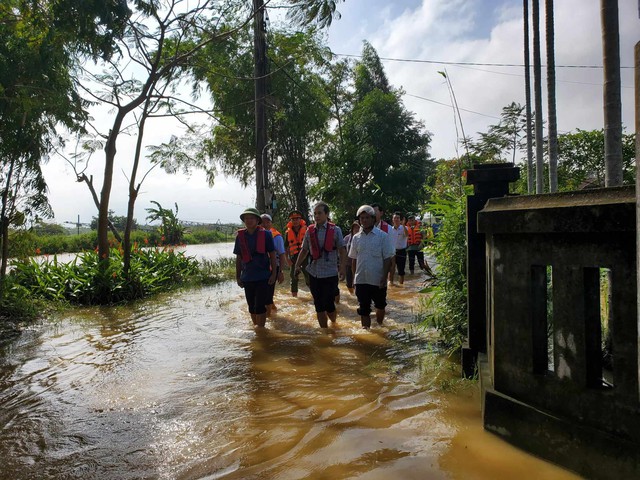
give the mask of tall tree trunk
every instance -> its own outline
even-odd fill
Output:
[[[6,274],[8,256],[9,212],[11,209],[9,205],[9,192],[11,187],[11,183],[15,166],[16,160],[14,156],[12,156],[10,161],[9,170],[7,174],[7,181],[2,196],[2,207],[0,215],[1,235],[1,253],[2,257],[0,261],[0,289],[0,300],[3,296],[4,292],[4,281]],[[21,131],[20,129],[19,135],[21,135]]]
[[[524,34],[524,52],[525,74],[525,97],[526,119],[527,156],[527,178],[528,194],[534,193],[534,177],[533,154],[532,124],[531,93],[530,66],[529,31],[529,0],[523,0]]]
[[[557,119],[556,114],[556,84],[555,79],[554,12],[554,5],[553,0],[545,0],[546,40],[547,68],[547,91],[548,113],[548,147],[549,169],[549,190],[552,194],[557,191],[558,185],[557,171],[558,161]]]
[[[86,183],[89,189],[97,209],[100,210],[100,201],[93,185],[93,176],[87,177],[86,173],[76,173],[77,181]],[[122,239],[114,224],[112,223],[110,219],[107,219],[109,229],[112,233],[118,242],[122,242]]]
[[[623,169],[622,156],[622,129],[620,61],[619,33],[618,0],[601,0],[601,12],[604,78],[603,98],[604,110],[605,165],[605,183],[607,187],[621,185]]]
[[[536,194],[544,193],[544,162],[543,139],[542,93],[541,66],[540,35],[539,0],[532,0],[533,41],[534,59],[534,87],[535,117],[535,136],[536,158]]]
[[[103,184],[100,196],[98,222],[97,230],[98,242],[98,252],[101,263],[105,272],[108,265],[109,253],[109,243],[108,239],[109,221],[108,217],[109,209],[110,196],[113,179],[113,171],[116,153],[117,153],[116,143],[125,114],[124,110],[120,110],[117,115],[107,141],[105,148],[105,164]]]
[[[142,113],[138,130],[138,134],[131,175],[129,181],[129,196],[127,210],[126,226],[124,231],[123,254],[123,272],[126,279],[130,280],[131,244],[131,232],[133,224],[133,220],[135,204],[139,191],[140,185],[136,186],[136,180],[142,148],[144,132],[150,101],[151,100],[147,99]]]

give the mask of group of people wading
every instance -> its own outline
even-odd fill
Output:
[[[321,328],[326,328],[337,319],[336,303],[339,299],[339,281],[346,280],[348,291],[356,295],[359,306],[357,311],[363,328],[370,329],[373,303],[377,323],[382,325],[384,319],[388,284],[394,286],[396,268],[399,284],[403,284],[408,255],[410,273],[414,273],[416,259],[421,270],[433,277],[423,253],[423,231],[413,215],[409,215],[405,223],[399,212],[394,213],[391,225],[383,220],[384,211],[380,205],[362,205],[356,212],[357,221],[352,224],[348,235],[343,237],[340,227],[329,221],[330,207],[324,202],[317,202],[313,209],[314,224],[307,225],[301,212],[297,210],[291,212],[284,236],[273,227],[271,215],[259,213],[256,208],[248,208],[239,216],[246,228],[239,230],[235,241],[234,252],[236,256],[236,279],[239,286],[244,289],[248,307],[254,326],[264,327],[267,319],[276,309],[273,298],[276,284],[284,281],[283,271],[286,265],[290,267],[291,295],[297,297],[301,272],[312,295],[317,318]]]

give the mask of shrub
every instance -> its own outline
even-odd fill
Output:
[[[436,236],[432,239],[427,248],[430,254],[435,257],[437,265],[437,280],[433,285],[422,290],[432,294],[426,306],[428,310],[425,321],[428,326],[433,326],[438,330],[441,340],[448,349],[455,350],[460,348],[467,335],[467,298],[465,213],[466,215],[466,195],[449,195],[435,198],[428,209],[441,219],[441,225]]]
[[[151,248],[135,250],[132,254],[129,279],[124,277],[123,272],[122,252],[118,249],[111,249],[109,267],[104,272],[96,251],[81,252],[71,263],[60,263],[55,256],[51,260],[39,261],[33,259],[16,262],[10,276],[14,283],[27,289],[31,295],[48,300],[63,301],[79,304],[94,304],[117,303],[137,299],[179,286],[199,273],[198,261],[172,249]],[[105,299],[100,292],[109,292]]]

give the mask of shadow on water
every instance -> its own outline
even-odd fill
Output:
[[[247,315],[241,290],[231,283],[173,294],[125,307],[83,309],[30,330],[2,351],[0,358],[0,479],[84,478],[117,479],[157,478],[162,479],[325,479],[348,478],[377,479],[419,479],[574,478],[569,473],[517,451],[482,430],[477,384],[467,382],[457,387],[458,367],[432,351],[428,339],[412,326],[418,279],[413,277],[404,287],[390,290],[389,322],[368,332],[361,330],[355,312],[355,299],[343,289],[337,325],[327,331],[319,330],[306,290],[297,299],[286,295],[286,286],[279,286],[275,301],[279,308],[264,331],[254,331]]]

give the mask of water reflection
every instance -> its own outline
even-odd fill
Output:
[[[337,325],[327,333],[318,328],[309,293],[303,290],[297,299],[286,296],[286,287],[279,287],[276,300],[279,310],[261,333],[252,329],[241,290],[232,283],[185,292],[178,292],[125,307],[83,309],[28,331],[0,355],[0,456],[3,460],[0,478],[23,479],[63,478],[254,479],[396,478],[417,479],[575,478],[566,472],[517,451],[482,430],[476,386],[472,384],[453,393],[440,388],[458,373],[424,362],[428,342],[410,326],[414,319],[412,307],[419,284],[414,278],[402,288],[392,290],[387,327],[361,331],[353,297],[343,290]]]

